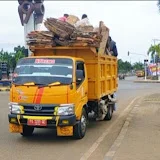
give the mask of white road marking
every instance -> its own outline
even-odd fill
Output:
[[[121,130],[121,131],[116,139],[112,145],[109,150],[106,154],[104,158],[104,160],[113,160],[114,156],[116,152],[120,146],[128,130],[129,125],[131,120],[132,120],[133,116],[134,115],[136,114],[138,107],[136,107],[140,105],[135,105],[132,110],[129,114],[128,117],[127,117],[125,122]]]
[[[112,129],[116,124],[117,123],[118,123],[120,118],[124,116],[132,106],[132,104],[140,97],[135,97],[137,98],[134,98],[131,102],[125,109],[118,117],[111,125],[111,126],[104,131],[104,132],[96,141],[89,149],[90,150],[86,150],[88,151],[84,153],[84,155],[79,159],[82,160],[87,160],[98,147],[100,144]]]

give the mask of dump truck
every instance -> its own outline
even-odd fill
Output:
[[[109,54],[106,49],[109,32],[106,27],[100,26],[99,33],[103,36],[99,47],[91,46],[86,46],[86,43],[72,43],[72,46],[50,46],[30,45],[29,47],[32,53],[29,57],[26,57],[19,60],[13,73],[12,84],[10,91],[10,101],[9,105],[10,111],[8,115],[9,121],[9,130],[13,133],[19,133],[23,136],[30,136],[33,134],[34,128],[51,128],[56,129],[57,136],[73,136],[78,139],[84,138],[86,131],[88,122],[91,116],[96,120],[111,120],[113,112],[115,109],[116,98],[115,94],[118,86],[117,81],[117,58]]]
[[[42,48],[32,47],[33,55],[29,57],[24,58],[19,61],[14,72],[13,81],[10,93],[10,103],[9,126],[11,132],[21,133],[24,136],[28,136],[32,135],[34,128],[56,128],[58,136],[74,136],[77,138],[83,138],[86,132],[86,130],[89,113],[94,113],[94,117],[98,120],[111,120],[114,109],[116,99],[114,95],[117,89],[117,58],[109,55],[98,55],[95,47],[62,47]]]

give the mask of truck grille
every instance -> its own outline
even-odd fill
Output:
[[[27,115],[36,115],[36,116],[40,115],[38,116],[42,115],[46,116],[44,115],[48,116],[52,115],[53,117],[54,111],[54,110],[57,105],[53,105],[39,104],[21,104],[24,108],[24,114]]]

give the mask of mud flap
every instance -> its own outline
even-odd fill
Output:
[[[9,127],[9,131],[12,133],[22,133],[23,131],[23,126],[22,125],[12,124],[10,122]]]
[[[73,126],[65,126],[63,127],[57,126],[57,136],[73,136]]]

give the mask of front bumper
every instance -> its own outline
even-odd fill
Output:
[[[27,125],[27,121],[30,119],[33,120],[31,119],[43,120],[47,120],[47,126],[46,124],[45,128],[53,128],[57,126],[63,127],[64,126],[74,126],[76,123],[76,117],[75,115],[63,116],[47,116],[49,117],[45,116],[32,116],[20,115],[12,114],[8,114],[9,123],[11,124],[22,125]],[[38,128],[42,126],[35,126],[33,127],[38,127]],[[44,129],[44,126],[43,127]]]

